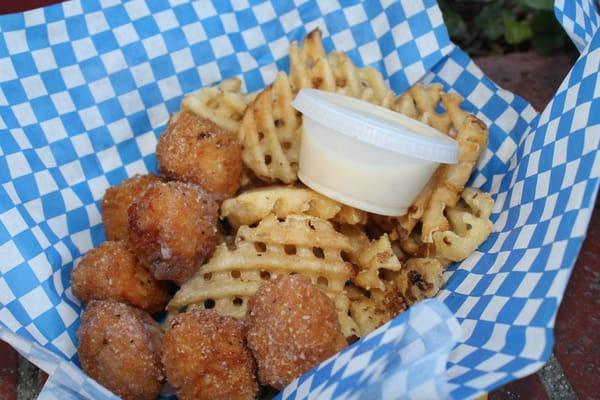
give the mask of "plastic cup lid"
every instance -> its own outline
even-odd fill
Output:
[[[314,89],[302,89],[293,101],[292,106],[302,113],[305,117],[310,118],[328,128],[337,132],[373,146],[404,155],[431,161],[450,164],[458,162],[459,149],[456,141],[431,127],[401,114],[367,102],[346,96]]]

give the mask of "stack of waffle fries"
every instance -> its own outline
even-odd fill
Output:
[[[239,80],[232,78],[188,96],[183,101],[182,108],[210,120],[240,139],[245,170],[241,193],[221,204],[221,218],[232,227],[209,261],[200,267],[194,277],[183,285],[168,305],[170,317],[192,308],[213,309],[221,314],[243,319],[246,313],[247,299],[257,291],[262,282],[282,274],[300,274],[307,277],[335,302],[344,335],[350,339],[364,336],[395,316],[420,299],[435,296],[444,282],[442,273],[451,262],[460,261],[470,256],[492,231],[491,215],[493,202],[489,194],[465,186],[480,156],[487,146],[487,128],[480,120],[460,108],[462,100],[457,94],[443,92],[441,85],[416,85],[397,97],[387,86],[381,74],[371,67],[359,68],[342,52],[326,54],[321,41],[321,33],[317,30],[306,36],[301,46],[294,42],[289,48],[290,72],[279,72],[274,82],[259,93],[243,94]],[[456,140],[459,147],[458,164],[440,166],[403,217],[388,217],[370,214],[339,203],[302,186],[297,177],[299,150],[302,128],[302,116],[290,105],[296,94],[305,87],[340,93],[370,102],[423,122]]]

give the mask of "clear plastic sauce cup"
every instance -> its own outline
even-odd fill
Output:
[[[298,177],[307,186],[326,196],[353,207],[381,215],[398,216],[405,215],[409,207],[441,162],[450,164],[458,162],[458,145],[453,139],[429,126],[400,114],[364,101],[333,93],[310,89],[302,89],[291,104],[303,114],[303,129],[300,152]]]

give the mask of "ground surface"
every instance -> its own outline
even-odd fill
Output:
[[[573,272],[556,320],[554,354],[547,366],[538,373],[504,386],[489,395],[490,400],[545,399],[592,399],[599,398],[596,379],[600,374],[600,351],[597,333],[600,329],[599,305],[600,301],[600,204],[596,205],[587,236]],[[529,52],[482,58],[475,60],[486,73],[501,86],[527,99],[538,111],[542,110],[572,65],[572,60],[567,56],[542,57],[535,53]],[[20,356],[5,343],[0,342],[0,400],[27,400],[35,398],[46,377]],[[0,14],[21,9],[53,2],[49,0],[22,1],[18,2],[0,2]]]

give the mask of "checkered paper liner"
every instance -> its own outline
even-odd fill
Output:
[[[555,15],[580,52],[589,43],[600,24],[600,18],[597,11],[600,10],[600,0],[556,0],[554,8]]]
[[[471,183],[491,192],[495,198],[494,233],[475,254],[446,273],[447,285],[437,298],[419,304],[297,380],[279,395],[285,398],[470,398],[540,369],[551,352],[554,319],[570,273],[585,234],[598,187],[600,126],[600,34],[593,33],[599,22],[591,1],[556,1],[556,15],[583,53],[541,116],[522,99],[499,88],[480,71],[464,52],[450,42],[436,1],[325,1],[231,2],[129,1],[72,1],[25,13],[0,17],[0,305],[0,337],[51,375],[40,398],[112,398],[109,393],[79,371],[76,350],[79,304],[70,291],[70,274],[74,261],[105,239],[98,204],[105,189],[136,173],[156,170],[153,147],[170,114],[178,109],[182,95],[231,76],[240,76],[247,90],[257,90],[270,82],[278,69],[286,69],[288,44],[317,27],[322,28],[326,50],[345,50],[359,65],[372,65],[381,71],[398,94],[419,80],[439,83],[465,97],[465,106],[490,126],[490,142]]]

